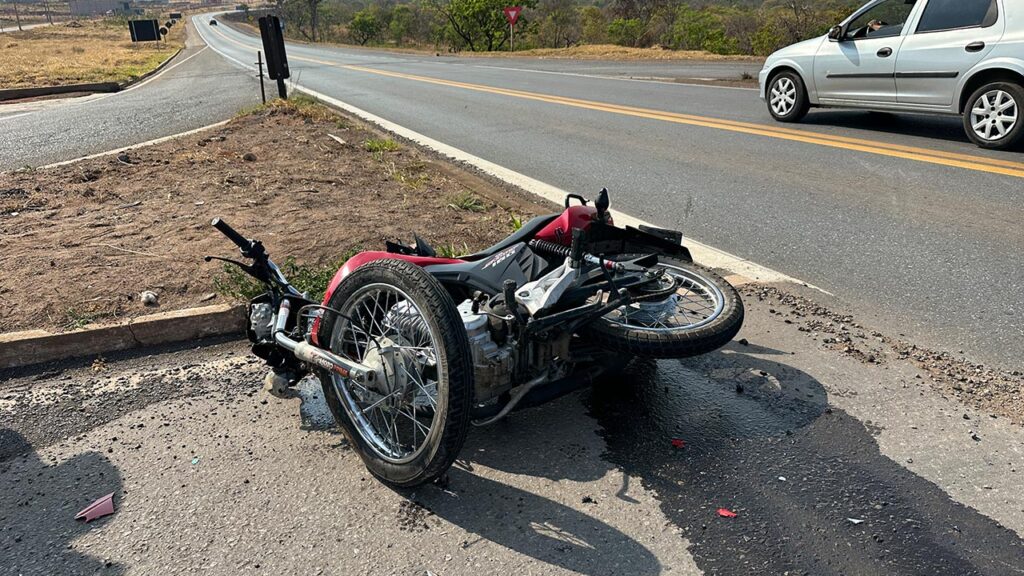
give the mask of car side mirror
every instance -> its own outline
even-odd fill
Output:
[[[842,41],[843,37],[843,26],[834,26],[829,30],[828,35],[828,39],[835,41]]]

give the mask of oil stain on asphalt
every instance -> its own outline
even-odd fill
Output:
[[[1015,533],[945,495],[938,487],[882,455],[875,440],[862,423],[838,409],[829,407],[824,386],[807,374],[788,365],[728,350],[689,360],[633,362],[624,375],[601,382],[588,397],[590,411],[604,429],[608,448],[606,458],[659,495],[664,514],[681,529],[699,568],[710,574],[1013,574],[1024,570],[1024,543]],[[718,517],[719,507],[737,512],[737,518]]]

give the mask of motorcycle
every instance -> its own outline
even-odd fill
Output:
[[[647,227],[616,227],[609,211],[609,192],[602,190],[595,202],[570,193],[563,212],[534,218],[504,240],[480,252],[457,258],[442,258],[418,235],[413,245],[387,242],[385,251],[360,252],[342,265],[319,303],[292,287],[258,240],[247,239],[218,218],[211,224],[236,244],[250,263],[210,256],[205,259],[234,263],[268,289],[249,303],[247,334],[254,354],[271,366],[266,383],[273,394],[285,397],[306,375],[317,375],[333,416],[372,474],[394,487],[411,487],[436,480],[454,463],[471,425],[485,426],[501,420],[512,411],[535,406],[591,384],[596,379],[626,365],[633,357],[682,358],[710,352],[728,343],[740,329],[745,311],[737,291],[720,276],[695,264],[679,232]]]

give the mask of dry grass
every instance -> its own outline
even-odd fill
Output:
[[[615,45],[581,45],[567,48],[551,49],[535,49],[512,52],[483,52],[479,53],[463,52],[462,56],[493,57],[527,57],[593,60],[694,60],[717,61],[762,61],[756,57],[737,55],[721,55],[703,51],[672,50],[654,47],[650,48],[634,48]]]
[[[49,26],[21,32],[13,32],[0,35],[0,89],[62,85],[96,82],[122,82],[134,79],[152,70],[183,45],[184,25],[174,26],[164,42],[132,43],[126,23],[114,21],[87,21],[81,27]]]

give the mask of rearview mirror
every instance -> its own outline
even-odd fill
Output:
[[[841,41],[843,36],[843,27],[838,25],[831,28],[828,33],[828,39],[835,41]]]

